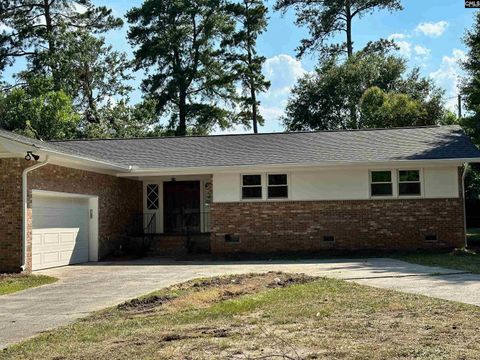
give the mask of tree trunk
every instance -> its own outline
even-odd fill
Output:
[[[255,134],[258,133],[257,109],[256,94],[254,80],[253,76],[249,76],[249,83],[248,85],[250,89],[250,96],[251,96],[250,100],[252,104],[252,114],[253,130]],[[249,41],[248,48],[248,62],[249,72],[251,69],[253,60],[252,57],[251,46]],[[247,35],[250,36],[250,34]]]
[[[350,58],[353,54],[352,32],[352,23],[351,8],[350,1],[347,1],[346,4],[346,25],[347,45],[347,57]]]
[[[179,96],[179,124],[176,131],[176,135],[179,136],[186,136],[187,133],[186,128],[186,92],[182,90],[181,89]]]
[[[252,105],[252,112],[253,130],[256,135],[258,132],[257,110],[257,106],[255,89],[253,85],[254,84],[250,84],[250,88]]]
[[[50,12],[51,8],[51,4],[48,0],[44,0],[43,5],[45,20],[46,33],[47,37],[49,58],[49,65],[51,69],[54,85],[54,90],[58,92],[61,88],[60,80],[58,72],[56,65],[52,61],[52,60],[56,51],[54,39],[54,35],[52,17]]]

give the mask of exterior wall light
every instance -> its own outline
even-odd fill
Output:
[[[25,157],[26,162],[27,161],[31,161],[32,159],[32,158],[36,161],[38,161],[40,157],[39,155],[34,155],[32,151],[27,151],[27,153]]]

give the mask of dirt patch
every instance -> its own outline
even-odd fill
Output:
[[[179,289],[205,290],[207,288],[226,288],[234,286],[255,287],[261,288],[265,287],[270,288],[291,286],[295,284],[302,284],[313,281],[318,278],[301,274],[289,274],[281,272],[275,272],[271,271],[263,274],[244,274],[216,277],[207,279],[193,280],[173,287]]]
[[[147,297],[134,299],[130,301],[121,304],[117,306],[118,309],[124,311],[130,311],[134,310],[144,312],[142,311],[150,310],[154,308],[162,305],[174,299],[174,297],[166,296],[160,296],[155,295]]]
[[[274,278],[272,282],[267,285],[268,288],[283,288],[297,284],[304,284],[312,281],[316,278],[302,274],[297,274],[291,275],[279,273],[282,275],[287,275],[287,277],[283,276]]]
[[[116,306],[118,310],[139,313],[143,313],[152,311],[167,304],[172,306],[178,309],[193,304],[198,307],[204,307],[215,303],[266,290],[276,288],[283,288],[297,284],[304,284],[313,281],[317,278],[301,274],[287,274],[280,272],[270,272],[262,274],[245,274],[216,277],[206,279],[194,280],[170,287],[164,290],[164,294],[178,293],[182,294],[177,296],[165,295],[153,295],[132,300]]]

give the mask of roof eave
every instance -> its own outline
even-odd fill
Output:
[[[46,156],[47,155],[54,156],[68,161],[69,160],[102,169],[120,172],[129,172],[133,168],[130,166],[125,166],[109,162],[83,156],[75,155],[41,146],[27,141],[22,141],[18,139],[13,139],[0,135],[2,141],[6,146],[6,148],[14,154],[21,154],[34,149]]]
[[[277,169],[302,169],[321,168],[344,167],[362,167],[369,166],[373,167],[392,166],[403,167],[411,164],[414,166],[423,166],[454,165],[460,165],[465,163],[480,162],[480,157],[476,158],[433,159],[394,160],[390,161],[373,161],[363,162],[357,161],[345,162],[303,163],[269,164],[243,165],[200,167],[160,168],[132,168],[129,173],[118,173],[117,176],[126,177],[155,176],[188,175],[200,175],[204,174],[253,171],[273,171]]]

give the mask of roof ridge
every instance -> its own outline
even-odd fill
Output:
[[[410,129],[422,129],[446,127],[458,127],[458,125],[425,125],[423,126],[407,126],[403,127],[381,128],[344,129],[325,130],[305,131],[292,131],[260,133],[226,134],[202,135],[174,136],[165,136],[143,137],[112,138],[94,138],[55,140],[49,140],[43,142],[50,143],[82,142],[97,141],[105,141],[128,140],[147,140],[164,139],[187,138],[200,138],[223,137],[257,136],[274,135],[312,134],[319,133],[332,133],[341,132],[345,133],[350,132],[360,132],[383,131],[401,130]]]

